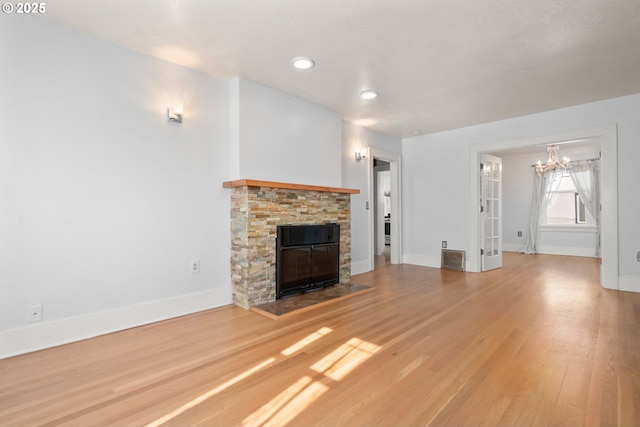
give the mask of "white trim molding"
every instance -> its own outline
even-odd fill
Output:
[[[538,253],[552,255],[575,256],[595,258],[595,248],[576,247],[560,246],[545,246],[543,245],[538,248]],[[520,244],[503,244],[503,252],[522,252],[524,249],[524,245]]]
[[[631,292],[640,293],[640,276],[620,276],[619,281],[619,291],[626,291]]]
[[[351,276],[364,273],[372,270],[368,260],[365,261],[351,262]]]
[[[598,232],[598,227],[594,226],[574,225],[539,225],[539,232],[555,232],[578,233],[590,233],[594,234]]]
[[[231,304],[232,300],[229,289],[217,289],[210,291],[188,295],[96,313],[54,321],[34,323],[24,327],[0,331],[0,359],[57,346],[139,326]]]
[[[541,245],[538,250],[538,253],[543,254],[556,255],[571,256],[588,257],[595,258],[595,248],[576,247],[562,246],[549,246]]]

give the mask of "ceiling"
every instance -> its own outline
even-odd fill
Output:
[[[126,47],[226,79],[241,76],[339,112],[347,120],[387,134],[405,137],[462,127],[640,92],[640,0],[591,0],[569,1],[545,0],[223,0],[60,0],[48,3],[44,18]],[[315,68],[303,71],[292,68],[291,59],[304,55],[315,61]],[[365,89],[377,90],[379,98],[363,101],[358,94]]]

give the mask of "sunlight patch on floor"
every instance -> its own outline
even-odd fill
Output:
[[[304,376],[270,401],[264,405],[243,421],[243,426],[282,426],[292,419],[328,389],[328,387],[318,382],[312,382],[312,378],[308,376]]]
[[[244,426],[284,426],[298,415],[329,389],[328,382],[341,380],[376,353],[383,348],[379,346],[356,338],[352,338],[315,363],[310,367],[320,379],[314,381],[313,377],[306,374],[242,421]],[[157,427],[172,420],[180,415],[219,393],[279,360],[283,357],[290,356],[332,332],[332,328],[324,327],[310,334],[282,351],[280,355],[270,358],[238,375],[215,388],[201,395],[171,412],[147,425],[146,427]]]
[[[330,378],[336,381],[342,380],[347,375],[381,349],[381,347],[356,338],[352,338],[347,342],[313,365],[312,368],[315,372],[323,373]]]
[[[308,407],[318,398],[329,389],[325,382],[342,380],[351,372],[383,348],[357,338],[353,338],[343,344],[314,364],[310,369],[323,376],[321,380],[315,382],[310,376],[305,376],[279,394],[248,417],[243,422],[243,426],[259,426],[263,427],[274,426],[282,426],[287,424]],[[328,331],[321,330],[300,341],[291,348],[310,339],[314,340],[331,331],[328,327]]]
[[[281,352],[285,356],[289,356],[293,354],[306,346],[319,339],[331,332],[333,330],[327,327],[324,327],[319,330],[309,335]]]
[[[295,397],[271,419],[262,426],[265,427],[281,427],[285,425],[293,419],[310,405],[318,398],[329,389],[329,387],[319,382],[316,381],[312,383]]]
[[[248,370],[206,393],[205,393],[166,415],[146,425],[146,427],[157,427],[167,422],[183,413],[210,398],[222,391],[255,373],[274,362],[276,358],[270,358]]]

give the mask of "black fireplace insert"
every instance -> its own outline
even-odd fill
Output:
[[[325,224],[323,225],[289,225],[277,227],[276,254],[276,298],[279,299],[286,296],[297,294],[333,285],[339,283],[340,231],[340,226],[336,224]]]

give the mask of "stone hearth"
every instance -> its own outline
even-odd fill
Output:
[[[249,180],[240,180],[222,183],[225,188],[231,188],[231,276],[233,300],[236,305],[248,309],[253,306],[276,301],[276,249],[275,240],[278,225],[324,224],[331,222],[340,224],[340,284],[350,283],[351,275],[350,194],[357,194],[360,190]]]

